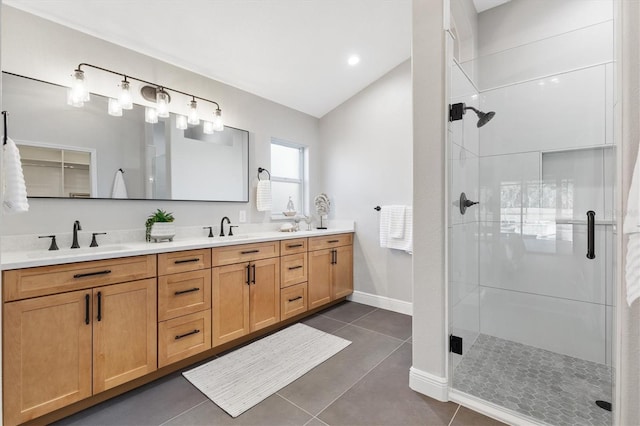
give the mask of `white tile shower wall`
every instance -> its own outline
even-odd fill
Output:
[[[451,306],[455,306],[471,293],[477,290],[478,284],[478,263],[479,259],[478,248],[478,222],[470,222],[472,223],[454,225],[449,228],[450,236],[449,254],[450,258],[450,270],[449,274],[450,286],[449,300]]]
[[[454,143],[449,143],[450,157],[449,161],[450,171],[450,204],[449,208],[450,216],[450,224],[454,225],[466,223],[477,222],[479,217],[479,205],[475,205],[467,209],[464,215],[460,213],[459,204],[459,199],[462,192],[466,194],[467,199],[474,201],[478,201],[479,193],[478,181],[479,171],[479,159],[476,155]]]
[[[480,151],[481,156],[511,153],[561,149],[600,145],[605,143],[606,74],[604,65],[488,91],[481,93],[481,109],[485,111],[496,111],[496,115],[490,124],[482,128]]]
[[[478,86],[481,91],[522,82],[542,77],[593,66],[613,61],[613,21],[608,21],[599,24],[496,53],[486,56],[479,57],[475,62],[475,68],[479,70]],[[465,69],[470,67],[465,63]],[[503,64],[510,64],[506,68]]]
[[[591,361],[604,364],[607,360],[606,339],[606,305],[586,303],[559,298],[492,288],[481,287],[481,302],[480,313],[482,333]]]

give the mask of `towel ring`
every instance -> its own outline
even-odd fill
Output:
[[[259,180],[261,180],[260,177],[260,173],[265,172],[268,174],[268,180],[270,180],[271,176],[269,171],[267,169],[260,167],[258,169],[258,175],[257,175]]]
[[[121,168],[117,169],[122,173],[124,174],[126,172]]]

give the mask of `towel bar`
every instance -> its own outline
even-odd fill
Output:
[[[382,209],[380,206],[376,206],[375,208],[374,206],[374,210],[379,211],[383,210]]]

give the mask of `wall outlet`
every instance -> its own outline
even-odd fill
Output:
[[[246,218],[246,210],[240,210],[239,213],[239,220],[238,218],[239,223],[245,223],[247,219]]]

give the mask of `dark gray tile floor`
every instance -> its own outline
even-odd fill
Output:
[[[338,425],[481,425],[494,426],[500,423],[453,403],[443,403],[414,392],[408,386],[411,361],[411,317],[351,302],[345,302],[304,320],[305,324],[350,340],[352,344],[336,355],[256,406],[234,419],[210,401],[178,373],[159,380],[58,422],[59,425],[285,425],[315,426]]]

